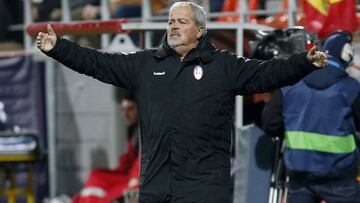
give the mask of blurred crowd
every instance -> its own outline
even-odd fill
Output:
[[[0,0],[0,50],[21,50],[23,47],[23,34],[24,2],[22,1]],[[32,21],[35,22],[60,21],[62,19],[61,0],[31,0],[31,11]],[[72,21],[90,20],[101,19],[101,0],[73,0],[69,1],[70,13],[70,17]],[[140,20],[142,13],[142,0],[109,0],[109,15],[112,19],[121,18],[133,18]],[[173,0],[150,0],[152,17],[153,16],[167,15],[169,5],[177,1]],[[193,0],[193,1],[202,5],[208,10],[213,12],[217,12],[221,11],[224,1],[225,0],[217,0],[207,1]],[[91,42],[86,41],[80,44],[83,44],[99,47],[98,38],[85,38]]]

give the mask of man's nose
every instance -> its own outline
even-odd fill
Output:
[[[172,28],[171,26],[171,31],[174,31],[179,30],[179,27],[175,26],[173,26]]]
[[[170,26],[171,29],[179,29],[179,23],[175,22],[173,22]]]

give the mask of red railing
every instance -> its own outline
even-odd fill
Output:
[[[127,19],[115,19],[113,20],[107,20],[85,21],[61,22],[52,22],[38,23],[34,23],[30,25],[26,28],[27,33],[31,36],[35,38],[39,32],[47,32],[47,24],[50,24],[58,36],[71,34],[72,35],[89,35],[107,33],[119,33],[130,32],[127,30],[125,31],[121,29],[121,24],[127,22]]]

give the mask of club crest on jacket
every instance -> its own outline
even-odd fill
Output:
[[[203,69],[200,65],[196,65],[194,68],[193,73],[194,77],[196,80],[200,80],[203,76]]]

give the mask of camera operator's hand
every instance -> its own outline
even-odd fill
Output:
[[[319,68],[321,68],[327,66],[328,63],[327,56],[324,52],[317,51],[317,47],[315,46],[308,51],[307,55],[307,59],[314,65]]]
[[[46,52],[50,51],[55,45],[56,43],[57,38],[56,34],[52,28],[50,24],[48,24],[47,27],[48,33],[39,32],[37,38],[36,37],[37,45],[37,46],[41,51]]]

